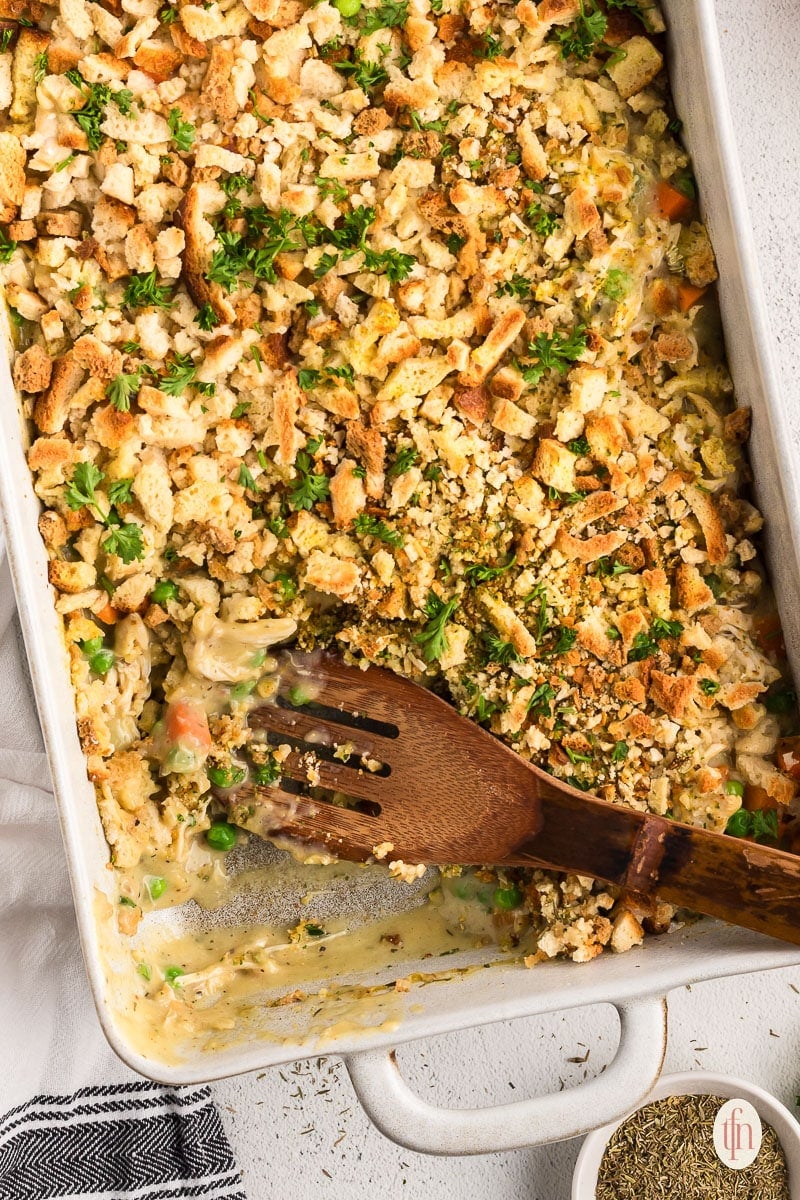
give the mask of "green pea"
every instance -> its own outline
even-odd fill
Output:
[[[725,831],[729,835],[737,837],[743,837],[748,836],[751,831],[752,826],[752,822],[750,813],[743,809],[738,809],[728,820]]]
[[[513,885],[509,887],[498,887],[495,891],[493,897],[493,902],[495,908],[507,911],[517,908],[521,904],[523,897],[522,893],[518,887]]]
[[[231,851],[236,844],[238,835],[235,827],[224,821],[213,822],[206,834],[207,843],[214,849],[225,852]]]
[[[179,587],[173,580],[161,580],[153,589],[151,596],[151,600],[155,603],[161,605],[168,601],[177,599],[179,594]]]
[[[744,783],[738,780],[731,780],[726,783],[725,792],[728,795],[734,795],[740,797],[744,797],[745,787]]]
[[[312,696],[306,689],[299,685],[289,688],[288,697],[290,704],[296,707],[301,707],[311,702]]]
[[[164,877],[154,876],[149,876],[145,878],[145,883],[150,899],[154,901],[158,899],[165,893],[168,888],[168,882]]]
[[[237,768],[232,766],[224,767],[219,767],[211,765],[206,768],[207,775],[212,784],[224,788],[231,788],[242,782],[246,774],[245,768]]]
[[[347,18],[355,16],[360,10],[362,6],[362,0],[334,0],[334,4],[343,17]]]
[[[174,988],[179,977],[185,974],[185,972],[183,968],[176,966],[169,966],[164,969],[164,978],[167,983]]]
[[[230,694],[231,700],[237,702],[242,700],[252,693],[256,686],[257,680],[253,679],[238,684],[233,687]]]

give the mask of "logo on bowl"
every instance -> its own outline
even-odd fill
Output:
[[[760,1149],[762,1140],[762,1125],[758,1113],[752,1104],[743,1099],[733,1098],[721,1106],[715,1119],[713,1134],[714,1145],[717,1155],[722,1163],[730,1169],[739,1170],[749,1166],[755,1159]]]

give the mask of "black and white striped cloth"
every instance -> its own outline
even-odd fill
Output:
[[[121,1084],[84,1087],[69,1096],[39,1095],[14,1109],[0,1121],[0,1197],[4,1200],[48,1200],[52,1197],[90,1197],[94,1200],[181,1200],[196,1197],[206,1200],[246,1200],[232,1152],[208,1088],[173,1089],[142,1081]]]

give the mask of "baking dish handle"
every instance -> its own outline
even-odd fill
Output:
[[[390,1139],[412,1150],[428,1154],[459,1155],[498,1152],[575,1137],[627,1114],[650,1092],[661,1071],[667,1040],[666,1003],[660,996],[613,1004],[620,1017],[620,1043],[614,1059],[605,1071],[587,1081],[554,1094],[484,1108],[468,1109],[446,1109],[430,1104],[412,1091],[402,1076],[393,1051],[376,1050],[350,1054],[345,1061],[356,1093],[371,1121]]]

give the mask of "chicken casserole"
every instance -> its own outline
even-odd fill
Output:
[[[2,281],[15,332],[14,376],[33,435],[28,459],[44,509],[40,524],[69,652],[80,735],[120,885],[120,923],[131,930],[154,897],[136,872],[143,862],[186,862],[199,842],[223,854],[238,836],[219,795],[247,776],[266,789],[279,779],[282,748],[254,738],[246,723],[250,704],[271,694],[269,645],[294,637],[305,650],[326,644],[431,685],[531,761],[605,799],[748,836],[775,839],[792,816],[795,756],[779,739],[794,715],[794,697],[782,678],[780,634],[753,541],[762,518],[745,497],[748,412],[734,409],[712,293],[716,271],[664,73],[659,8],[632,0],[527,0],[489,5],[421,0],[158,5],[157,0],[64,1],[59,7],[3,0],[0,45]],[[487,906],[504,939],[531,941],[529,960],[626,949],[672,917],[585,879],[522,871],[462,873],[454,867],[444,885]],[[415,865],[389,868],[412,880]]]

